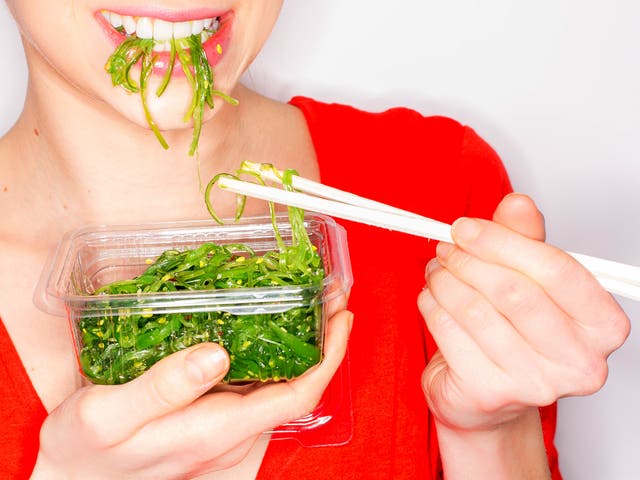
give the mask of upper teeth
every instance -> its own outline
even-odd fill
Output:
[[[128,16],[106,11],[100,12],[114,28],[118,28],[123,27],[125,31],[128,35],[136,34],[137,37],[147,39],[154,39],[156,43],[153,50],[164,50],[169,48],[169,41],[173,38],[184,38],[193,35],[201,35],[202,41],[206,41],[211,35],[211,31],[215,32],[219,26],[219,17],[180,22],[170,22],[150,17],[138,17]]]

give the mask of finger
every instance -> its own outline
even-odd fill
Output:
[[[312,410],[318,403],[325,389],[344,357],[353,317],[352,312],[342,311],[328,321],[322,362],[294,380],[264,385],[244,395],[231,392],[220,392],[204,396],[185,409],[156,421],[140,431],[132,442],[139,446],[152,445],[160,449],[168,449],[167,453],[171,451],[172,445],[158,443],[157,439],[167,438],[168,433],[179,436],[181,445],[192,454],[202,459],[212,458],[225,453],[240,443],[284,423],[300,418]],[[175,424],[181,425],[180,432],[175,432]]]
[[[544,217],[538,209],[532,199],[525,195],[517,193],[513,193],[508,195],[501,201],[493,215],[493,219],[495,222],[505,226],[514,231],[534,240],[544,241],[545,237],[545,226]]]
[[[336,314],[341,311],[347,309],[348,299],[348,294],[345,294],[343,289],[341,285],[329,287],[335,289],[339,292],[336,294],[332,291],[327,292],[329,298],[324,304],[324,309],[326,318],[332,318]]]
[[[532,356],[534,352],[510,322],[491,305],[484,296],[467,284],[457,278],[444,268],[438,268],[430,272],[428,280],[428,286],[432,296],[441,309],[445,311],[468,336],[470,340],[476,344],[479,350],[499,368],[506,372],[516,370],[523,371],[530,366]],[[441,312],[440,317],[446,316]],[[446,358],[446,353],[443,349]]]
[[[438,304],[430,289],[426,288],[418,296],[418,307],[425,320],[427,327],[447,362],[451,370],[461,375],[469,374],[474,378],[481,369],[481,363],[488,365],[486,357],[478,345],[471,337],[455,320],[449,313]],[[491,363],[491,367],[496,368],[495,364]]]
[[[558,392],[573,388],[576,384],[571,376],[573,372],[562,365],[558,368],[537,354],[520,339],[497,342],[483,336],[482,327],[463,325],[466,321],[452,315],[440,304],[428,289],[420,293],[421,311],[427,320],[427,324],[447,365],[446,370],[436,357],[434,365],[429,364],[423,376],[423,389],[431,391],[431,396],[440,397],[440,407],[451,412],[460,411],[465,418],[464,410],[469,409],[482,417],[490,412],[501,410],[507,413],[520,408],[524,405],[545,406],[558,398]]]
[[[322,362],[305,373],[292,381],[270,385],[266,388],[257,390],[244,397],[247,416],[247,421],[255,425],[254,432],[259,433],[292,420],[298,419],[313,410],[316,406],[325,390],[341,363],[346,353],[349,335],[353,324],[353,313],[343,310],[335,315],[328,321],[324,344],[324,356]]]
[[[482,259],[487,262],[501,265],[516,270],[537,282],[554,301],[569,315],[578,321],[586,328],[608,328],[613,320],[618,323],[621,311],[614,300],[600,285],[593,275],[566,253],[555,247],[524,237],[497,223],[479,219],[462,218],[455,221],[452,227],[452,235],[456,244],[469,253]]]
[[[436,250],[437,259],[450,273],[482,294],[511,324],[522,337],[535,351],[552,360],[566,362],[573,358],[585,348],[578,341],[579,332],[571,318],[551,300],[543,289],[528,277],[516,271],[494,264],[487,263],[450,244],[439,244]]]
[[[211,343],[204,343],[173,354],[160,361],[139,377],[125,384],[116,386],[96,386],[88,389],[79,401],[79,417],[85,426],[99,432],[102,444],[113,445],[130,437],[146,424],[169,413],[180,409],[192,402],[225,377],[229,367],[229,358],[226,352],[221,346]]]
[[[440,306],[429,289],[424,289],[418,297],[418,306],[430,332],[436,342],[440,356],[434,356],[429,363],[423,382],[423,388],[432,407],[436,409],[436,414],[446,411],[460,411],[465,403],[484,398],[487,405],[492,400],[487,397],[493,386],[503,385],[506,379],[503,371],[487,357],[477,343],[445,309]]]

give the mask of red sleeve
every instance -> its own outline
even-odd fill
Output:
[[[467,216],[491,219],[496,208],[504,196],[513,191],[510,181],[501,160],[496,152],[471,128],[465,126],[462,144],[461,159],[461,170],[465,172],[462,177],[468,183],[467,192],[467,203],[464,214]]]

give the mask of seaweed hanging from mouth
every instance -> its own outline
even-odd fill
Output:
[[[188,37],[170,40],[169,62],[163,80],[155,93],[158,98],[165,92],[172,78],[176,60],[178,60],[192,91],[192,100],[183,120],[193,122],[193,138],[188,152],[191,156],[197,153],[205,104],[214,109],[213,97],[217,96],[234,105],[238,103],[236,99],[214,88],[214,74],[202,45],[200,35],[192,35]],[[148,80],[158,56],[154,49],[155,40],[145,39],[133,35],[128,37],[119,45],[106,62],[105,69],[111,77],[114,86],[119,86],[131,93],[139,93],[141,98],[146,121],[163,148],[168,150],[169,146],[149,111],[147,100],[148,90]],[[132,77],[132,67],[140,62],[140,76],[137,83]]]

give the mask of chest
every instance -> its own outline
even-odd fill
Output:
[[[37,393],[48,411],[52,410],[65,398],[82,385],[82,378],[78,372],[72,341],[66,318],[50,316],[37,309],[33,302],[34,290],[40,276],[44,255],[35,254],[5,247],[0,254],[0,316],[26,371]]]

